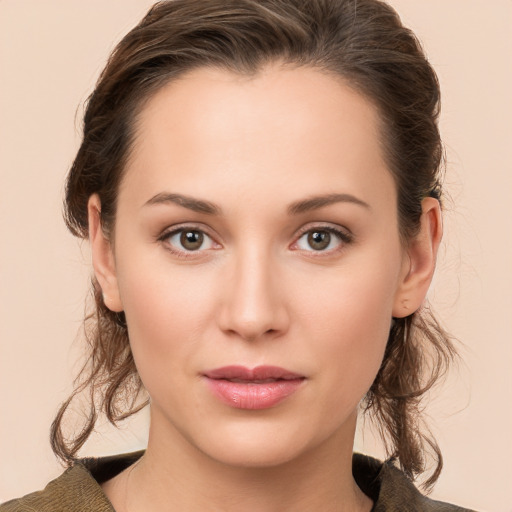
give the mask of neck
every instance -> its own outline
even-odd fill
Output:
[[[355,416],[347,432],[340,432],[334,439],[330,439],[295,458],[269,467],[242,467],[225,464],[208,456],[182,438],[165,436],[157,429],[151,428],[147,451],[138,463],[119,475],[114,486],[106,486],[104,490],[113,503],[117,512],[159,511],[163,512],[207,510],[229,512],[243,510],[249,512],[301,512],[321,510],[327,512],[358,512],[371,510],[371,502],[356,485],[352,475],[352,451],[355,423]]]

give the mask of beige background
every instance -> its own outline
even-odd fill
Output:
[[[80,347],[77,338],[90,271],[86,244],[82,247],[66,232],[61,218],[62,182],[78,145],[80,108],[75,122],[75,110],[87,96],[114,42],[144,14],[150,0],[0,0],[0,455],[0,501],[37,489],[60,472],[48,445],[48,429],[58,404],[67,396]],[[442,129],[448,152],[447,184],[454,204],[448,204],[445,241],[435,281],[430,297],[446,326],[461,340],[464,363],[434,396],[428,411],[445,456],[445,469],[433,496],[486,511],[512,511],[511,483],[512,429],[512,167],[511,163],[512,127],[512,2],[508,0],[392,0],[407,24],[417,31],[439,75],[444,93]],[[84,452],[90,454],[111,453],[143,447],[146,429],[144,416],[118,434],[104,428]],[[370,435],[358,435],[356,448],[379,454]]]

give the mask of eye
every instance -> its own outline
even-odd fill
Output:
[[[344,243],[348,243],[352,240],[348,234],[333,228],[320,227],[322,228],[317,228],[311,229],[303,233],[297,241],[296,246],[299,250],[321,252],[328,252],[341,247]]]
[[[174,251],[181,252],[197,252],[197,251],[210,249],[214,247],[214,241],[205,233],[202,230],[189,228],[183,228],[165,234],[161,239],[169,245]]]

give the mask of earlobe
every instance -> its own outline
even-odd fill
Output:
[[[92,260],[95,276],[98,283],[101,288],[104,302],[111,311],[118,312],[124,311],[119,292],[112,244],[104,234],[101,224],[101,203],[98,195],[94,194],[89,198],[88,205],[88,223],[89,239],[91,246]]]
[[[442,220],[439,200],[429,197],[423,200],[420,229],[416,236],[410,241],[407,249],[399,285],[395,298],[393,310],[393,317],[400,318],[410,315],[420,308],[428,291],[435,269],[437,254],[442,236]]]

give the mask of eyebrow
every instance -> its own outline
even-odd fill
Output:
[[[336,203],[350,203],[358,205],[370,210],[372,209],[369,204],[358,198],[350,194],[344,194],[334,193],[330,194],[310,197],[310,198],[292,203],[287,209],[289,215],[295,215],[318,209]]]
[[[154,196],[145,203],[144,206],[152,205],[173,203],[196,212],[212,215],[217,215],[221,213],[221,209],[216,205],[210,202],[190,197],[185,195],[173,193],[167,193],[160,193]]]
[[[321,208],[333,204],[342,202],[355,204],[371,210],[371,208],[369,204],[350,194],[344,194],[335,193],[311,197],[307,199],[294,202],[287,209],[288,215],[296,215]],[[154,196],[145,203],[144,206],[173,203],[196,212],[211,215],[219,215],[222,211],[220,207],[211,202],[176,193],[169,193],[163,192]]]

